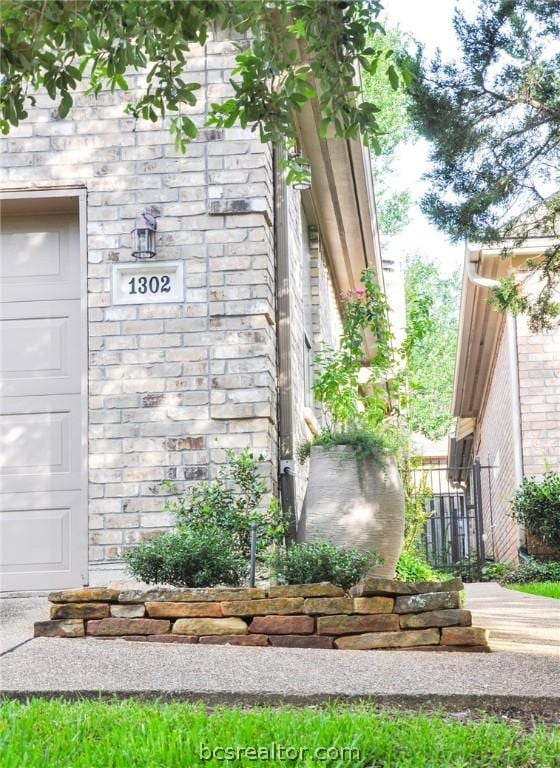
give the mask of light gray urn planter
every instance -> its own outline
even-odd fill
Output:
[[[365,551],[374,551],[384,559],[383,563],[372,570],[371,574],[392,578],[403,543],[404,529],[404,496],[395,460],[390,455],[358,460],[351,445],[327,447],[315,446],[311,449],[309,478],[304,506],[298,527],[298,541],[328,540],[339,546],[350,547]]]

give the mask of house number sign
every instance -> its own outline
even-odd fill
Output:
[[[184,302],[183,265],[182,261],[114,264],[112,276],[112,296],[114,305],[133,304]]]

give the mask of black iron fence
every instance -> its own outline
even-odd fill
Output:
[[[460,576],[466,581],[480,580],[485,559],[482,502],[483,468],[477,458],[470,467],[454,467],[436,461],[417,465],[412,471],[409,493],[417,510],[423,511],[425,520],[420,540],[428,563],[437,570],[452,575]]]

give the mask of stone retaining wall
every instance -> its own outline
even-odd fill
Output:
[[[141,641],[316,648],[361,649],[466,650],[488,651],[488,632],[482,628],[472,627],[471,613],[461,607],[462,581],[404,583],[387,579],[371,578],[352,588],[349,594],[331,583],[245,588],[120,590],[108,588],[85,588],[51,593],[48,598],[52,604],[50,621],[35,622],[35,637],[94,638],[118,638]]]

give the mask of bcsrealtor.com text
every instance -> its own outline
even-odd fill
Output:
[[[301,760],[311,757],[318,761],[331,761],[335,760],[358,761],[362,758],[359,748],[353,747],[316,747],[312,748],[279,744],[273,741],[269,744],[261,746],[220,746],[210,747],[201,743],[199,750],[199,759],[206,761],[212,760],[223,761],[238,760],[242,759],[266,761]]]

